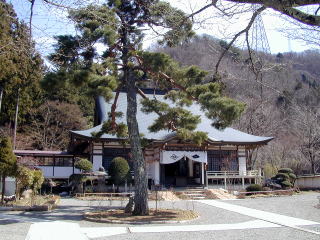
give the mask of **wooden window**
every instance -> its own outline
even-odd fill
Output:
[[[73,161],[72,157],[55,157],[55,166],[63,166],[72,167],[73,165]]]
[[[238,171],[239,167],[238,161],[237,152],[236,150],[220,150],[222,151],[217,150],[207,151],[208,157],[208,170],[211,171]]]
[[[54,161],[53,157],[37,157],[39,164],[39,166],[52,166],[54,165]]]

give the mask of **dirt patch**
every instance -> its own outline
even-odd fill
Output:
[[[125,213],[124,210],[110,210],[106,211],[88,212],[84,214],[85,219],[91,221],[100,222],[123,223],[135,224],[144,223],[159,223],[178,222],[182,222],[198,218],[198,214],[195,212],[190,210],[172,209],[158,209],[157,211],[154,209],[150,209],[150,214],[147,216],[134,216],[129,213]]]
[[[38,195],[39,196],[35,196],[33,202],[29,199],[28,198],[24,199],[17,200],[17,201],[5,207],[0,208],[0,211],[50,211],[56,208],[60,200],[59,196],[52,195],[48,195],[44,196]]]
[[[181,199],[173,192],[171,191],[158,191],[158,200],[163,201],[177,201]],[[156,192],[154,191],[153,190],[149,196],[149,200],[156,200]]]
[[[221,188],[219,189],[209,189],[207,190],[211,192],[212,197],[215,197],[217,199],[236,199],[238,198],[234,195],[229,193],[227,190]]]

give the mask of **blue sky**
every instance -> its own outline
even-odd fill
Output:
[[[46,55],[53,50],[52,45],[54,42],[53,36],[63,34],[74,34],[75,30],[72,23],[67,18],[67,9],[58,9],[55,7],[43,4],[41,0],[35,1],[35,2],[32,26],[33,37],[37,44],[37,49],[44,55]],[[310,48],[305,43],[286,38],[277,30],[282,24],[285,28],[285,21],[276,13],[272,11],[268,11],[263,16],[263,22],[265,27],[268,40],[270,47],[271,53],[286,52],[290,50],[295,51],[302,51]],[[211,12],[205,12],[197,19],[208,19],[205,24],[196,24],[195,29],[198,34],[205,33],[229,40],[233,33],[242,29],[250,16],[244,16],[233,23],[231,22],[226,25],[226,21],[216,18],[212,20],[209,19]],[[30,11],[30,3],[26,0],[8,0],[12,3],[19,18],[29,23]],[[197,9],[205,0],[192,1],[193,5],[190,3],[186,4],[186,1],[178,0],[171,0],[170,2],[176,7],[180,8],[189,13],[191,9]],[[155,37],[149,34],[145,42],[146,46],[151,44],[155,41]],[[241,40],[238,44],[241,48]],[[62,3],[67,1],[61,0]]]

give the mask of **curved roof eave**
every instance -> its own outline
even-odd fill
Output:
[[[198,125],[196,131],[208,132],[208,141],[217,144],[232,144],[243,145],[266,144],[274,138],[272,137],[255,136],[232,128],[226,128],[221,130],[217,129],[212,126],[212,120],[208,119],[197,104],[194,104],[186,108],[195,114],[201,116],[201,121]],[[149,126],[152,125],[157,116],[155,113],[145,114],[138,106],[137,116],[140,133],[144,134],[144,137],[152,141],[159,142],[166,142],[176,137],[176,132],[171,132],[163,130],[155,133],[149,131]],[[86,139],[95,139],[92,134],[101,130],[102,124],[101,124],[89,129],[77,131],[70,131],[73,135]],[[124,115],[122,119],[118,119],[119,123],[125,121],[126,117],[127,102],[126,99],[126,93],[120,92],[118,99],[118,106],[117,104],[118,111],[122,111]],[[99,106],[103,108],[105,115],[111,107],[112,102],[106,102],[103,98],[99,98]],[[118,139],[116,135],[104,134],[99,139],[112,141],[123,140],[126,138]],[[168,102],[170,100],[164,99],[164,95],[156,95],[158,100]],[[141,96],[137,94],[137,101],[140,105]],[[154,94],[150,94],[149,98],[154,98]]]

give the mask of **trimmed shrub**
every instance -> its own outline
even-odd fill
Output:
[[[278,170],[278,173],[285,173],[286,174],[293,173],[293,170],[289,168],[280,168],[282,169]]]
[[[289,175],[285,173],[279,173],[275,176],[275,180],[276,179],[282,182],[282,181],[289,180]]]
[[[89,160],[82,158],[76,161],[74,167],[75,165],[75,168],[79,169],[85,172],[89,172],[91,171],[93,167],[92,163]]]
[[[249,185],[246,189],[247,192],[251,192],[262,191],[263,189],[261,185],[257,184],[251,184],[253,185]]]
[[[292,184],[288,181],[284,181],[280,183],[282,184],[281,185],[285,188],[291,188],[292,186]]]
[[[125,180],[127,180],[130,174],[129,170],[130,170],[127,160],[121,157],[117,157],[112,160],[108,171],[111,177],[111,180],[115,183],[113,184],[119,185],[125,182]]]
[[[279,184],[282,188],[289,188],[293,187],[294,183],[296,179],[296,175],[294,174],[292,169],[288,168],[283,168],[278,171],[278,172],[275,176],[271,178],[275,184]]]
[[[297,178],[295,174],[293,173],[289,173],[289,177],[291,181],[295,181],[296,177]]]

